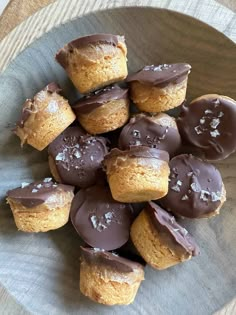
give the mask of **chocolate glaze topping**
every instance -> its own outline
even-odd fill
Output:
[[[125,273],[135,272],[137,270],[143,269],[143,266],[140,264],[131,260],[121,257],[116,254],[99,249],[95,248],[89,248],[81,247],[81,254],[82,260],[86,261],[86,263],[98,266],[102,266],[110,268],[118,272]]]
[[[73,186],[58,184],[54,182],[53,182],[51,178],[45,178],[44,180],[35,182],[30,184],[26,183],[22,183],[22,186],[12,190],[7,191],[7,197],[8,197],[20,203],[27,208],[31,208],[37,206],[46,202],[48,198],[52,196],[54,193],[62,191],[69,191],[73,192],[74,191],[74,187]]]
[[[172,157],[181,146],[181,140],[180,135],[177,128],[170,127],[161,125],[153,121],[152,117],[142,114],[140,114],[130,119],[129,123],[123,128],[119,138],[119,149],[125,150],[134,145],[139,146],[140,145],[167,151]]]
[[[49,155],[53,158],[59,175],[62,182],[68,184],[84,188],[95,184],[98,174],[102,167],[102,163],[104,156],[108,151],[106,144],[107,144],[107,140],[102,137],[94,137],[84,133],[80,128],[75,126],[76,127],[69,127],[50,144],[48,150]]]
[[[107,250],[113,250],[119,248],[128,241],[130,226],[132,218],[132,208],[130,204],[119,203],[112,198],[109,188],[101,185],[97,185],[86,189],[82,189],[76,194],[71,206],[71,220],[76,230],[83,240],[89,245],[96,248],[101,248]]]
[[[198,255],[200,253],[199,249],[197,245],[192,237],[185,228],[183,228],[180,224],[176,222],[175,217],[170,214],[164,210],[159,206],[153,202],[149,202],[145,208],[145,209],[150,216],[152,221],[152,222],[157,229],[160,234],[163,230],[166,232],[170,233],[174,240],[180,245],[190,254],[194,256]]]
[[[20,119],[17,123],[17,127],[18,126],[21,128],[23,128],[26,121],[33,112],[35,112],[35,108],[34,103],[35,97],[37,97],[37,94],[41,92],[40,90],[35,96],[34,99],[27,99],[23,106]],[[54,82],[53,82],[49,84],[41,91],[47,91],[49,93],[59,93],[62,91],[59,85]]]
[[[73,53],[73,48],[78,48],[97,43],[108,44],[115,46],[117,46],[119,42],[125,42],[125,40],[124,36],[108,34],[94,34],[87,36],[81,37],[72,41],[66,45],[61,49],[58,51],[55,57],[57,61],[61,66],[65,68],[67,66],[68,60],[67,62],[67,57],[68,53]]]
[[[189,73],[191,69],[190,65],[186,63],[179,63],[175,64],[167,64],[146,66],[142,69],[138,71],[138,72],[128,76],[126,80],[126,82],[130,82],[137,81],[141,83],[149,85],[165,87],[166,86],[170,83],[179,83],[183,81]]]
[[[183,154],[172,159],[169,164],[170,168],[170,177],[168,194],[160,200],[161,205],[167,210],[184,217],[197,218],[208,214],[216,210],[219,206],[221,202],[223,185],[221,176],[219,171],[211,164],[191,155]]]
[[[105,156],[104,161],[105,162],[109,159],[114,157],[127,156],[131,157],[132,158],[153,158],[167,162],[169,162],[169,154],[165,151],[154,148],[151,148],[143,146],[130,146],[129,150],[122,151],[116,148],[114,148]]]
[[[108,102],[114,100],[124,99],[128,99],[128,89],[123,89],[118,86],[110,86],[96,91],[80,99],[73,108],[76,114],[81,114],[88,113]]]
[[[188,105],[184,104],[179,117],[177,121],[179,129],[183,139],[195,147],[201,149],[206,158],[210,160],[217,160],[224,159],[236,150],[236,130],[235,126],[236,116],[236,101],[233,100],[224,96],[216,95],[206,95],[201,98],[193,101]]]

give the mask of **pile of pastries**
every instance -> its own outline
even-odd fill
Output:
[[[199,254],[199,249],[190,233],[176,221],[179,217],[196,219],[201,218],[209,218],[218,214],[226,199],[226,193],[220,172],[208,161],[213,161],[225,159],[236,150],[235,124],[236,118],[236,101],[226,96],[211,94],[201,96],[189,102],[185,101],[188,77],[192,68],[188,63],[166,64],[145,66],[136,73],[128,75],[127,66],[127,49],[124,36],[105,34],[96,34],[76,39],[64,46],[56,55],[56,61],[64,68],[75,87],[83,96],[71,106],[56,83],[50,83],[32,99],[27,99],[23,106],[21,117],[14,131],[21,141],[22,145],[26,143],[40,151],[47,148],[49,165],[53,179],[49,177],[33,183],[23,182],[21,186],[7,192],[7,201],[11,208],[17,228],[25,232],[45,232],[59,228],[66,224],[70,218],[72,223],[85,245],[81,247],[80,288],[82,293],[94,301],[107,305],[128,304],[133,302],[144,275],[145,263],[160,271],[190,259]],[[118,255],[130,240],[143,262],[131,256]],[[176,119],[164,112],[180,107],[180,116]],[[130,109],[131,101],[137,112],[133,115]],[[140,203],[144,203],[140,211],[135,210]]]

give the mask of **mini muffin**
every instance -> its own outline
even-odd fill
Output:
[[[111,86],[106,88],[99,90],[79,100],[73,108],[78,120],[84,129],[91,134],[99,134],[108,132],[116,129],[123,126],[127,121],[129,117],[129,106],[128,89],[123,89],[118,86]]]
[[[80,281],[80,287],[81,293],[96,302],[107,305],[127,305],[133,302],[141,283],[144,279],[144,267],[140,264],[106,251],[94,248],[85,248],[81,247]]]
[[[73,126],[68,128],[51,143],[48,149],[50,170],[55,180],[61,183],[72,185],[79,187],[85,188],[95,184],[100,174],[102,167],[102,162],[108,151],[106,144],[107,144],[107,140],[102,137],[95,137],[88,135],[77,126]]]
[[[86,189],[82,189],[76,194],[71,207],[71,213],[70,215],[72,223],[76,230],[83,240],[84,242],[93,247],[100,248],[107,250],[113,250],[119,248],[127,242],[129,238],[129,233],[133,212],[131,205],[117,202],[112,197],[108,186],[96,185]]]
[[[164,64],[156,66],[152,65],[150,66],[146,66],[135,74],[128,76],[129,77],[125,80],[130,83],[131,98],[140,111],[155,113],[166,111],[181,105],[185,99],[187,86],[188,74],[190,73],[191,65],[184,63],[178,63],[176,64]]]
[[[174,217],[153,202],[149,202],[131,226],[131,238],[135,246],[146,262],[154,268],[160,270],[168,268],[190,259],[191,257],[199,254],[199,249],[195,242],[187,230],[177,223]]]
[[[79,38],[69,43],[59,50],[56,56],[57,61],[66,71],[73,83],[80,93],[85,94],[111,84],[125,79],[127,75],[127,61],[126,57],[127,53],[127,49],[124,36],[105,34],[95,34]]]
[[[57,84],[52,83],[48,85],[41,91],[36,94],[33,99],[28,99],[23,106],[22,114],[20,120],[20,121],[14,131],[21,141],[21,146],[26,142],[41,152],[49,144],[74,121],[76,117],[71,108],[67,100],[59,94],[61,90]]]
[[[44,180],[29,184],[27,183],[22,183],[21,187],[11,190],[7,192],[7,202],[10,206],[14,217],[15,223],[18,229],[24,232],[45,232],[60,228],[68,222],[69,214],[72,200],[74,196],[74,187],[71,186],[54,183],[51,178],[45,178]]]
[[[208,94],[195,99],[188,105],[184,104],[177,122],[182,138],[195,149],[201,150],[203,153],[205,158],[209,160],[221,160],[226,158],[236,150],[236,131],[235,127],[236,115],[236,101],[226,96],[214,94]]]
[[[194,218],[210,217],[220,213],[218,212],[226,199],[226,193],[220,172],[211,164],[191,155],[184,154],[177,156],[170,161],[170,172],[169,189],[168,193],[160,202],[165,209],[183,217]]]
[[[141,145],[166,151],[172,156],[180,149],[181,145],[181,138],[174,118],[166,114],[162,113],[154,116],[150,116],[146,114],[139,114],[131,118],[129,122],[122,130],[119,139],[119,147],[121,150],[125,150],[134,145]]]
[[[166,195],[168,191],[168,184],[169,168],[168,164],[169,160],[169,154],[165,151],[160,150],[143,146],[133,146],[128,150],[122,151],[118,149],[112,149],[110,153],[105,156],[104,163],[109,184],[113,198],[118,201],[123,202],[140,202],[158,199]]]

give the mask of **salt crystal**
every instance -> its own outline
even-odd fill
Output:
[[[188,172],[187,175],[189,177],[191,177],[193,174],[193,172]]]
[[[173,191],[178,192],[180,192],[180,189],[178,185],[173,185],[175,186],[170,187]]]
[[[140,131],[136,130],[133,130],[132,135],[133,133],[133,137],[140,139],[141,137]]]
[[[219,118],[224,116],[224,113],[222,112],[221,111],[218,115]]]
[[[30,184],[26,182],[22,182],[21,184],[21,188],[24,188],[28,186]]]
[[[205,109],[205,114],[213,114],[213,111],[208,109],[206,111]]]
[[[97,217],[94,215],[90,217],[90,219],[94,229],[98,228],[97,227]]]
[[[76,150],[73,155],[78,159],[81,157],[81,153],[77,150]]]
[[[94,159],[94,157],[92,156],[90,156],[91,161],[95,160]]]
[[[110,221],[113,217],[113,213],[112,212],[108,212],[104,214],[105,219],[108,220],[109,219]]]
[[[182,181],[178,180],[177,179],[177,183],[175,183],[179,186],[182,186]]]
[[[195,192],[200,192],[201,190],[199,186],[195,183],[193,183],[190,185],[192,190]]]
[[[182,231],[185,237],[188,233],[188,232],[184,227],[182,230]]]
[[[211,197],[213,202],[220,201],[221,199],[221,192],[217,191],[218,192],[213,192],[211,193]]]
[[[202,190],[201,189],[200,199],[204,201],[208,201],[208,197],[206,196],[210,196],[210,193],[208,191]]]
[[[194,128],[196,132],[198,135],[203,133],[202,129],[201,131],[201,126],[197,126]]]
[[[32,192],[33,193],[35,193],[39,191],[37,189],[33,189]]]
[[[42,181],[46,183],[47,183],[53,180],[51,179],[53,178],[48,178],[50,177],[46,178]]]
[[[201,118],[200,120],[200,124],[204,124],[205,122],[205,118]]]
[[[175,217],[173,215],[170,219],[170,220],[173,225],[175,221]]]
[[[219,131],[217,129],[215,130],[210,132],[211,137],[215,137],[214,138],[220,135]]]
[[[36,186],[39,190],[42,186],[42,184],[39,184]]]
[[[214,129],[218,128],[217,127],[220,123],[220,122],[219,118],[213,118],[210,124],[210,126]]]
[[[64,150],[63,152],[58,153],[56,157],[55,158],[56,161],[64,161],[66,158]]]
[[[189,199],[188,195],[184,194],[186,195],[182,195],[184,196],[180,199],[183,201],[188,200]]]
[[[141,142],[138,140],[136,140],[135,143],[135,145],[141,145]]]
[[[173,229],[174,232],[177,232],[181,229]]]

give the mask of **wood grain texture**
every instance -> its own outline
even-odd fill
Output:
[[[75,18],[82,12],[87,12],[97,8],[95,2],[85,3],[78,8],[78,1],[71,0],[71,7],[64,1],[59,1],[57,8],[52,5],[35,15],[30,23],[26,21],[28,30],[32,29],[34,34],[24,33],[24,39],[14,34],[24,48],[24,41],[32,43],[39,32],[50,30],[56,23],[66,22],[73,17],[74,21],[59,27],[35,42],[9,65],[0,77],[0,106],[4,113],[0,120],[0,137],[1,171],[0,193],[2,199],[6,190],[22,182],[48,175],[47,158],[46,152],[39,153],[27,147],[21,152],[17,139],[10,135],[9,123],[13,123],[18,117],[21,104],[26,97],[30,97],[46,83],[55,79],[60,83],[71,99],[75,97],[75,92],[62,69],[54,63],[53,56],[56,50],[66,42],[77,36],[96,31],[107,31],[125,33],[129,51],[129,69],[134,70],[146,63],[164,62],[186,60],[193,64],[188,94],[188,99],[216,88],[220,92],[236,97],[235,91],[236,79],[235,44],[207,26],[189,18],[163,10],[137,9],[119,9],[108,12],[92,14],[84,18]],[[142,286],[136,301],[131,307],[125,308],[115,307],[111,309],[91,303],[78,293],[78,250],[80,241],[70,225],[62,229],[42,235],[26,235],[16,231],[9,209],[2,203],[0,217],[0,280],[11,294],[33,314],[119,314],[125,310],[128,314],[177,314],[176,309],[181,310],[181,314],[211,314],[234,297],[236,284],[234,267],[236,260],[235,246],[236,238],[232,231],[235,214],[235,155],[217,165],[222,171],[228,194],[228,201],[220,216],[209,221],[205,220],[185,223],[198,240],[202,249],[201,257],[171,270],[158,273],[147,267],[146,280]],[[207,20],[212,14],[218,18],[218,27],[225,31],[227,35],[234,36],[232,12],[214,4],[210,0],[209,6],[192,1],[191,5],[186,1],[168,1],[164,2],[148,1],[148,5],[153,6],[158,4],[190,14],[198,15]],[[117,6],[129,6],[137,2],[116,1]],[[18,314],[14,307],[5,311],[5,314]],[[229,27],[223,28],[223,17]],[[115,5],[107,1],[103,7]],[[234,306],[229,305],[227,310],[234,311]],[[201,300],[192,299],[195,293]],[[146,6],[143,0],[140,6]],[[13,176],[8,176],[11,169]],[[231,17],[231,24],[227,23]]]

